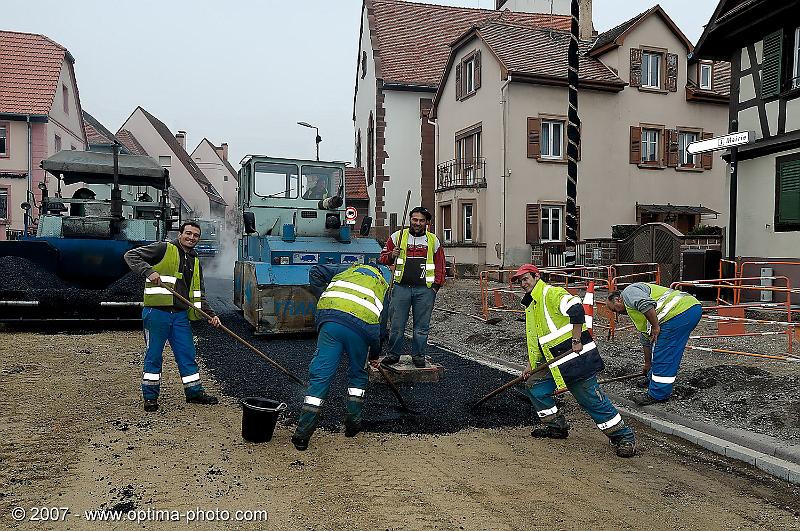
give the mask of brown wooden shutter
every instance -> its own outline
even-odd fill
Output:
[[[701,165],[704,170],[711,170],[713,165],[713,152],[706,152],[701,155]],[[714,137],[714,133],[710,132],[704,132],[701,139],[706,140]]]
[[[641,127],[631,126],[630,129],[629,156],[629,164],[639,164],[642,162],[641,153],[641,137],[642,131]]]
[[[666,88],[668,91],[675,92],[677,91],[678,65],[678,55],[676,54],[666,53]]]
[[[642,65],[642,50],[633,48],[630,51],[630,79],[629,83],[631,87],[641,87]]]
[[[678,144],[678,131],[673,129],[671,130],[667,129],[665,134],[667,141],[667,166],[672,167],[677,167],[679,161]]]
[[[476,50],[474,57],[474,89],[477,90],[481,87],[481,50]]]
[[[541,122],[539,118],[535,118],[529,117],[527,120],[527,157],[538,159],[540,156],[540,144]]]
[[[531,244],[537,244],[540,240],[540,204],[526,204],[526,216],[525,220],[526,224],[526,243]]]
[[[455,79],[456,89],[456,99],[458,100],[462,99],[463,95],[463,91],[462,70],[463,62],[461,62],[455,67],[456,73]]]

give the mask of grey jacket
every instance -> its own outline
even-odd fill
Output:
[[[162,260],[166,254],[167,242],[154,242],[154,243],[132,249],[124,254],[124,258],[131,270],[145,277],[154,272],[153,266]],[[194,259],[198,254],[193,250],[185,252],[176,240],[171,242],[178,248],[179,256],[179,271],[184,275],[184,279],[180,279],[176,282],[175,291],[189,300],[189,285],[185,279],[191,279],[193,274]],[[200,277],[202,310],[212,316],[216,315],[207,300],[202,270],[200,266]],[[169,311],[183,311],[188,310],[188,305],[176,299]]]

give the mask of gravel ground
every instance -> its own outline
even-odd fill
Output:
[[[692,419],[706,421],[727,427],[744,429],[788,440],[798,440],[800,432],[800,364],[715,353],[686,350],[672,399],[659,407]],[[489,325],[468,317],[434,311],[429,340],[455,350],[483,358],[494,357],[523,366],[527,360],[523,314],[493,312],[492,316],[501,316],[503,320],[498,325]],[[637,333],[631,330],[618,331],[614,340],[608,340],[602,330],[598,328],[595,337],[607,367],[601,377],[613,377],[641,370],[642,356]],[[437,297],[437,307],[461,311],[480,316],[480,297],[477,279],[449,280]],[[689,344],[774,355],[784,355],[788,350],[786,336],[763,336],[756,338],[749,337],[694,340]],[[608,384],[606,389],[614,395],[629,397],[641,391],[633,380]],[[703,320],[695,332],[699,335],[716,334],[716,324]],[[510,296],[503,298],[508,308],[521,308]],[[748,331],[781,330],[764,326],[748,327]],[[631,323],[627,317],[622,317],[621,327]],[[795,341],[794,352],[800,352],[800,345]],[[601,324],[606,322],[601,316],[595,320]],[[508,287],[494,283],[492,287]]]

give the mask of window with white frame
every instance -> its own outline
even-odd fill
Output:
[[[563,159],[563,130],[564,125],[562,121],[550,120],[542,120],[541,125],[541,142],[540,146],[541,154],[541,158],[550,159]]]
[[[8,219],[8,188],[0,188],[0,219],[4,220]]]
[[[464,64],[464,93],[469,94],[475,90],[475,62],[474,58],[467,60]]]
[[[474,205],[471,203],[466,203],[462,205],[462,215],[463,237],[463,242],[469,242],[473,241],[473,209]]]
[[[452,230],[451,209],[451,205],[443,205],[440,209],[440,218],[442,226],[442,234],[444,242],[452,242]]]
[[[563,210],[561,206],[556,206],[542,205],[541,210],[541,242],[559,242],[562,238],[562,228]]]
[[[476,172],[480,171],[481,167],[480,163],[481,151],[481,131],[477,130],[466,135],[457,137],[456,144],[457,174],[456,184],[465,185],[472,185],[476,183]]]
[[[708,90],[712,89],[712,63],[700,63],[699,81],[699,85],[700,89]]]
[[[698,134],[695,132],[678,131],[679,166],[684,167],[695,167],[696,163],[696,155],[687,153],[686,149],[688,145],[698,140]]]
[[[796,27],[794,34],[793,61],[792,79],[790,85],[791,88],[800,88],[800,27]]]
[[[171,156],[159,156],[158,159],[159,159],[159,163],[162,167],[169,168],[171,165]]]
[[[658,162],[660,158],[659,148],[661,131],[657,129],[642,129],[641,140],[641,154],[643,163],[649,163]]]
[[[650,52],[645,51],[642,55],[642,76],[641,87],[660,89],[661,77],[662,53]]]
[[[8,156],[9,152],[8,139],[8,126],[5,124],[0,124],[0,156]]]

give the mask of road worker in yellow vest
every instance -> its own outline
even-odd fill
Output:
[[[388,284],[382,271],[373,266],[356,264],[351,266],[337,265],[319,265],[312,267],[309,273],[310,291],[318,298],[316,320],[318,331],[317,348],[309,368],[309,383],[295,433],[291,441],[300,452],[306,450],[319,419],[320,409],[327,395],[342,356],[345,352],[349,360],[345,429],[345,437],[353,437],[362,430],[362,409],[368,381],[367,364],[369,349],[380,349],[380,325]]]
[[[533,437],[560,439],[567,437],[569,427],[566,420],[557,407],[553,395],[557,390],[568,389],[577,401],[616,448],[617,455],[621,457],[633,457],[636,452],[635,434],[630,426],[626,425],[617,410],[598,385],[596,374],[604,369],[604,363],[585,323],[585,313],[581,300],[563,288],[552,286],[544,282],[537,267],[531,263],[520,267],[512,277],[513,281],[519,281],[525,293],[521,302],[526,308],[526,331],[529,359],[528,365],[523,374],[526,381],[526,390],[540,420],[531,433]],[[549,372],[530,376],[533,369],[564,355],[549,367]]]
[[[168,340],[175,356],[181,377],[187,402],[208,405],[217,404],[217,398],[206,393],[201,383],[190,322],[202,318],[195,308],[199,308],[213,317],[208,322],[213,326],[220,327],[220,321],[208,304],[204,292],[204,283],[200,263],[194,248],[200,239],[201,231],[199,224],[193,221],[187,221],[181,225],[177,239],[172,242],[157,242],[130,250],[123,257],[132,270],[146,277],[142,313],[146,348],[142,384],[145,411],[152,412],[157,411],[160,388],[164,345]],[[188,306],[176,298],[164,287],[160,286],[159,282],[170,287],[190,301],[193,306]]]
[[[627,313],[640,333],[644,354],[644,371],[648,376],[648,391],[643,395],[634,397],[634,402],[642,406],[666,401],[671,395],[685,347],[690,335],[701,319],[702,313],[702,305],[696,298],[684,292],[649,283],[634,283],[619,291],[614,291],[609,294],[606,305],[609,309],[619,314]]]

